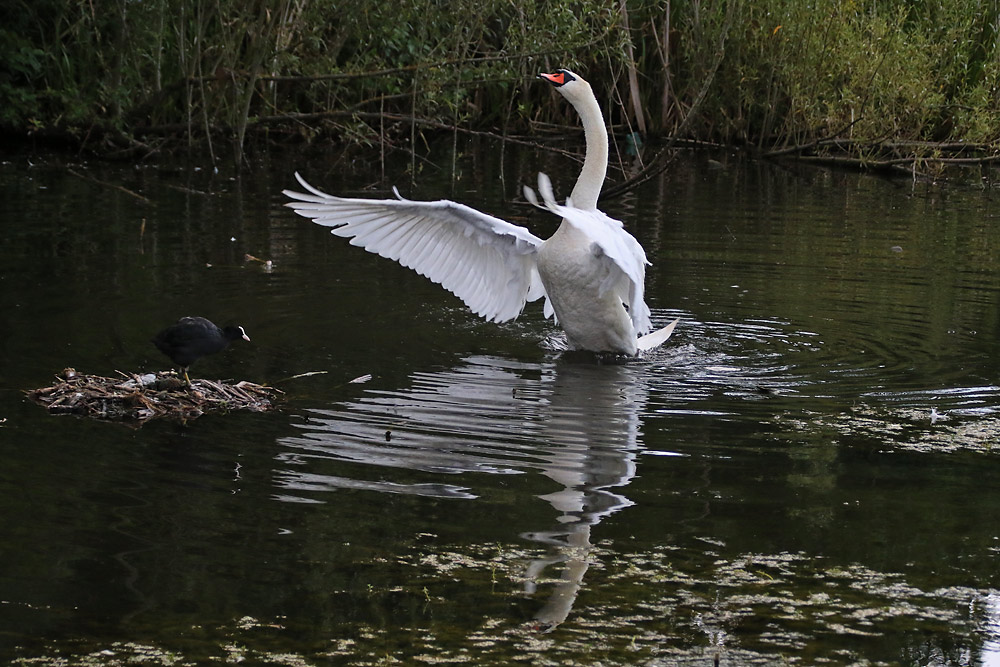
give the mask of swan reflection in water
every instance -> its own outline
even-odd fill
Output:
[[[304,434],[281,440],[285,450],[278,457],[290,465],[277,473],[283,499],[318,503],[309,492],[349,488],[457,499],[478,497],[470,488],[444,483],[410,483],[367,480],[308,472],[310,462],[319,459],[360,464],[351,471],[375,469],[373,477],[384,478],[387,467],[432,473],[486,473],[494,475],[540,472],[555,483],[555,490],[540,497],[552,506],[556,516],[523,537],[548,546],[549,554],[528,564],[526,592],[537,596],[536,583],[547,567],[561,565],[561,572],[531,626],[543,632],[555,628],[568,617],[587,571],[592,550],[591,531],[605,517],[633,503],[617,491],[635,476],[635,460],[639,444],[640,414],[646,402],[648,364],[601,365],[557,361],[540,364],[523,363],[489,356],[475,356],[444,372],[412,374],[410,388],[392,391],[367,390],[359,399],[339,403],[336,409],[314,410],[303,424]]]

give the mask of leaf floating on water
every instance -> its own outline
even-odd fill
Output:
[[[278,380],[274,384],[283,383],[291,380],[323,374],[327,374],[329,372],[324,370],[322,371],[315,371],[302,373]],[[348,384],[364,383],[369,381],[372,379],[372,375],[366,374],[341,384],[335,386],[338,387],[342,387]]]
[[[322,371],[315,371],[302,373],[291,376],[277,381],[278,382],[285,382],[291,380],[323,374],[329,373],[323,369]]]
[[[244,261],[249,262],[255,262],[261,264],[264,271],[269,272],[273,270],[273,261],[269,259],[265,260],[254,256],[248,253],[244,254]]]

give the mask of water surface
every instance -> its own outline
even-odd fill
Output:
[[[567,192],[575,165],[525,153],[470,143],[452,166],[444,147],[434,147],[412,190],[404,162],[381,165],[263,159],[239,176],[186,165],[107,165],[53,155],[8,155],[0,168],[0,449],[0,658],[22,664],[200,664],[225,661],[280,665],[467,663],[606,664],[1000,664],[1000,466],[997,462],[1000,293],[998,213],[992,188],[885,181],[875,177],[741,162],[730,156],[687,155],[659,181],[602,206],[637,235],[651,259],[646,292],[656,325],[682,319],[669,345],[635,362],[602,365],[560,354],[561,333],[533,305],[513,324],[485,324],[439,287],[331,236],[281,206],[295,168],[324,189],[355,196],[385,196],[392,181],[417,198],[451,197],[549,234],[554,222],[509,201],[541,164]],[[189,313],[244,325],[253,341],[197,363],[194,375],[274,383],[287,393],[279,411],[127,425],[48,415],[22,396],[66,367],[104,375],[168,367],[148,339],[161,327]]]

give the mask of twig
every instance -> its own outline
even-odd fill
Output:
[[[403,67],[382,69],[368,72],[340,72],[321,75],[301,76],[281,76],[259,77],[258,81],[277,82],[308,82],[328,80],[344,80],[411,73],[422,70],[436,69],[456,65],[466,66],[472,64],[501,61],[527,60],[560,53],[565,53],[585,49],[601,42],[607,36],[602,34],[586,43],[578,45],[521,54],[503,54],[474,58],[450,59],[433,63],[408,65]]]
[[[707,75],[703,84],[680,125],[665,145],[649,163],[633,177],[618,185],[607,189],[602,193],[600,200],[610,199],[621,195],[650,180],[666,170],[671,160],[672,155],[671,151],[679,138],[696,115],[712,84],[725,55],[725,46],[735,14],[734,8],[737,3],[729,3],[726,15],[719,39],[715,60]]]
[[[620,0],[619,7],[622,23],[622,27],[626,36],[625,46],[628,63],[628,82],[633,112],[639,131],[644,137],[647,133],[646,122],[642,106],[631,34],[626,0]]]
[[[800,161],[842,167],[848,167],[865,170],[876,171],[889,171],[898,172],[907,176],[919,176],[925,179],[930,179],[929,175],[915,171],[915,166],[922,158],[915,157],[886,160],[867,160],[855,157],[841,156],[799,156],[794,159]],[[904,166],[909,164],[911,168]]]
[[[68,172],[73,175],[84,180],[88,180],[103,186],[117,189],[148,204],[153,202],[147,198],[122,186],[97,179],[80,173],[72,169],[68,169]]]
[[[861,120],[861,118],[857,118],[844,126],[840,129],[810,142],[767,152],[762,157],[769,158],[777,157],[793,153],[801,153],[826,143],[833,143],[837,141],[836,138],[848,130]]]
[[[165,186],[185,193],[201,195],[206,196],[212,196],[212,193],[202,191],[185,187],[167,183]]]
[[[541,143],[499,134],[490,131],[474,130],[442,122],[412,116],[393,113],[328,111],[322,112],[299,114],[284,114],[272,116],[267,116],[256,119],[256,124],[263,124],[287,121],[313,120],[322,118],[345,117],[353,117],[363,119],[377,119],[409,124],[414,124],[419,127],[457,132],[468,135],[500,140],[509,143],[561,154],[566,157],[577,159],[579,156],[574,152],[546,145]]]

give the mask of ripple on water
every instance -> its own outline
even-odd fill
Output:
[[[510,476],[537,470],[571,485],[586,476],[592,486],[622,485],[633,473],[635,452],[641,447],[640,425],[648,415],[693,415],[742,418],[751,398],[766,415],[773,409],[762,400],[775,395],[796,396],[809,386],[809,376],[788,359],[790,354],[809,355],[820,345],[816,333],[795,330],[786,322],[759,319],[742,323],[702,322],[683,318],[674,339],[666,346],[624,363],[582,361],[570,356],[553,355],[539,362],[522,362],[486,355],[470,356],[449,369],[412,372],[405,387],[387,389],[366,386],[358,398],[307,411],[299,425],[302,434],[282,439],[280,486],[284,495],[322,498],[321,491],[342,488],[459,497],[478,495],[466,486],[442,484],[436,476],[469,473]],[[389,470],[397,470],[390,484],[380,478]],[[656,320],[672,320],[677,313],[658,313]],[[399,481],[415,475],[419,481]]]
[[[415,473],[420,482],[392,485],[392,492],[427,493],[426,476],[484,473],[490,475],[514,475],[540,470],[551,476],[589,475],[593,484],[617,484],[632,474],[632,456],[637,444],[642,387],[636,387],[634,371],[624,366],[569,365],[524,363],[488,356],[472,356],[452,368],[436,372],[413,372],[407,387],[395,389],[366,388],[358,398],[321,409],[308,410],[299,426],[303,434],[283,439],[281,484],[287,493],[316,492],[318,474],[331,489],[343,484],[342,475],[328,474],[327,469],[344,469],[333,464],[352,464],[357,476],[351,483],[352,489],[368,483],[371,490],[388,490],[382,483],[358,481],[382,476],[386,470],[395,469],[399,478]],[[475,494],[466,489],[441,486],[442,495]]]
[[[895,338],[887,341],[859,326],[819,326],[807,330],[780,319],[758,319],[735,322],[683,320],[672,343],[639,362],[649,366],[651,398],[648,413],[663,415],[702,415],[741,420],[781,415],[784,423],[795,423],[795,413],[803,414],[802,429],[816,429],[818,422],[831,424],[842,433],[876,438],[887,446],[929,451],[964,449],[989,452],[1000,426],[994,416],[1000,409],[1000,387],[993,384],[970,384],[969,368],[931,350],[924,339],[925,325],[905,317],[897,323]]]
[[[1000,400],[1000,389],[994,386],[919,388],[913,361],[895,352],[896,346],[856,336],[853,347],[866,346],[866,355],[844,353],[846,335],[829,340],[821,327],[805,329],[785,320],[758,318],[738,322],[700,321],[683,315],[676,334],[669,344],[625,364],[572,363],[555,354],[539,362],[524,362],[487,355],[470,356],[449,369],[411,372],[406,386],[395,388],[366,387],[358,398],[304,412],[299,435],[281,440],[280,499],[319,501],[330,491],[346,488],[466,499],[480,495],[466,483],[450,484],[437,476],[470,473],[513,475],[540,470],[551,476],[594,472],[595,453],[604,447],[630,456],[641,444],[640,423],[650,416],[768,420],[781,413],[785,424],[795,423],[794,412],[823,415],[840,429],[856,433],[882,431],[886,440],[899,441],[899,423],[920,427],[924,421],[936,428],[906,445],[940,447],[945,434],[961,435],[956,441],[974,449],[984,447],[992,424],[977,419],[991,413]],[[604,471],[606,483],[619,484],[631,475],[621,457]],[[681,314],[658,311],[653,319],[666,322]],[[381,478],[389,469],[397,471],[389,481]],[[830,398],[842,407],[830,413]],[[538,331],[527,330],[521,335],[536,338]],[[962,417],[978,420],[957,425]],[[801,423],[815,425],[814,415]],[[544,340],[559,340],[558,333]]]
[[[815,333],[807,331],[795,331],[786,321],[760,319],[741,322],[701,321],[683,318],[674,337],[669,344],[648,354],[638,363],[647,369],[651,389],[661,398],[652,409],[658,414],[699,412],[695,404],[709,398],[722,396],[732,399],[759,399],[774,395],[793,395],[802,392],[810,383],[807,369],[797,367],[793,359],[796,355],[806,356],[822,344]],[[706,408],[702,414],[719,415],[740,412],[745,405],[728,401],[728,409]]]

